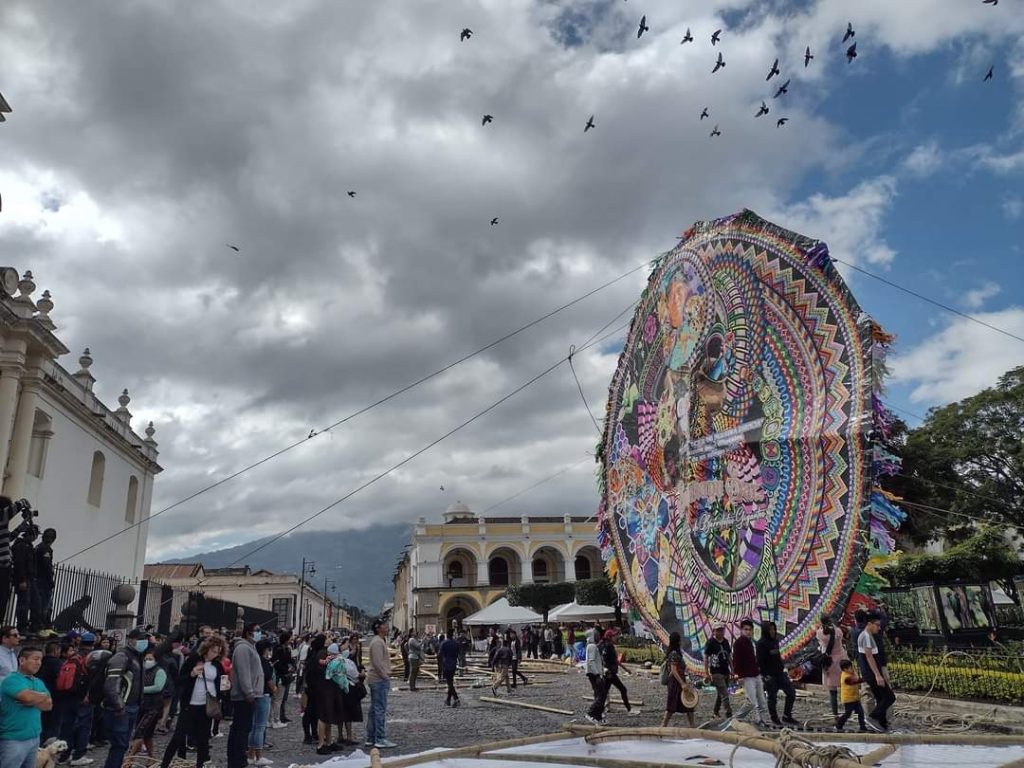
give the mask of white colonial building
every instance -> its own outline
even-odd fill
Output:
[[[132,430],[127,388],[122,392],[117,410],[110,410],[93,392],[92,358],[88,349],[78,358],[79,369],[72,374],[57,362],[68,350],[56,335],[50,313],[54,305],[48,290],[34,302],[35,285],[30,271],[20,278],[13,268],[0,267],[0,467],[4,467],[2,493],[14,499],[27,498],[40,513],[37,522],[41,528],[54,527],[59,535],[54,545],[55,558],[59,563],[90,544],[123,531],[120,535],[75,557],[69,564],[134,579],[142,575],[154,478],[161,470],[152,422],[142,438]]]

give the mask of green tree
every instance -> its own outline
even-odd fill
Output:
[[[510,605],[527,607],[543,616],[543,621],[547,624],[549,611],[557,606],[572,602],[575,596],[575,584],[563,582],[548,584],[522,584],[509,586],[506,591],[506,598]]]
[[[1004,374],[996,386],[965,399],[930,411],[925,421],[900,439],[903,468],[900,475],[886,480],[886,487],[904,498],[908,519],[900,534],[918,544],[943,538],[955,542],[967,540],[979,521],[1007,525],[1019,533],[1024,533],[1024,372],[1023,365]]]

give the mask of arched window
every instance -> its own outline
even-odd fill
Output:
[[[105,458],[102,452],[97,451],[93,453],[92,464],[88,494],[88,504],[97,507],[101,507],[105,467]]]
[[[494,557],[489,562],[489,578],[491,586],[509,586],[509,566],[507,561],[502,557]]]
[[[544,559],[538,558],[533,560],[532,566],[534,582],[539,584],[549,582],[548,564]]]
[[[34,414],[33,432],[30,445],[28,473],[40,479],[44,477],[49,439],[54,436],[52,418],[43,411],[37,409]]]
[[[587,580],[592,578],[590,561],[585,555],[578,555],[575,559],[574,567],[576,580]]]
[[[131,476],[129,482],[126,502],[125,517],[125,521],[129,523],[134,523],[135,521],[138,497],[138,480],[135,476]]]

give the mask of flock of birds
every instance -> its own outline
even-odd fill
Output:
[[[846,48],[845,55],[848,64],[858,57],[856,35],[852,21],[848,23],[841,41],[844,45],[852,41]],[[768,70],[765,81],[769,82],[775,77],[781,77],[779,59],[775,58]],[[775,90],[773,100],[788,94],[792,79],[788,79]],[[716,73],[727,66],[723,52],[719,50],[711,74]],[[650,30],[645,13],[641,18],[637,30],[637,40]],[[753,117],[758,118],[768,115],[771,110],[766,100],[762,100],[760,106]],[[815,58],[810,46],[806,46],[803,58],[805,70]],[[710,37],[711,46],[716,47],[721,40],[723,29],[716,29]],[[595,114],[590,114],[583,129],[584,134],[596,127]],[[473,37],[473,29],[466,27],[461,30],[460,41],[464,43]],[[689,26],[680,43],[682,45],[695,42]],[[494,122],[494,115],[484,113],[480,124],[485,127]],[[699,120],[703,121],[711,116],[709,108],[706,106],[700,111]],[[994,77],[994,64],[989,68],[982,82],[992,81]],[[722,133],[717,123],[710,132],[710,138],[720,137]],[[780,128],[786,125],[790,118],[783,116],[776,119],[776,126]],[[983,4],[997,6],[1000,0],[981,0]],[[489,221],[492,227],[499,223],[499,217],[494,217]],[[357,192],[350,189],[346,194],[351,198],[356,198]],[[231,244],[225,245],[238,253],[240,248]]]

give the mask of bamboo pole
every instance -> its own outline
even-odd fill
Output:
[[[428,753],[390,760],[385,764],[384,768],[407,768],[419,764],[465,757],[478,757],[481,753],[511,748],[539,744],[571,738],[565,730],[537,736],[511,739]]]
[[[490,752],[477,755],[476,759],[534,763],[544,763],[565,765],[588,766],[594,768],[707,768],[697,763],[685,762],[647,762],[612,758],[558,754],[553,755],[529,753]]]
[[[508,699],[503,699],[492,697],[480,696],[479,700],[485,702],[498,704],[506,706],[513,706],[532,709],[562,715],[571,716],[575,714],[575,711],[555,708],[542,705]]]

